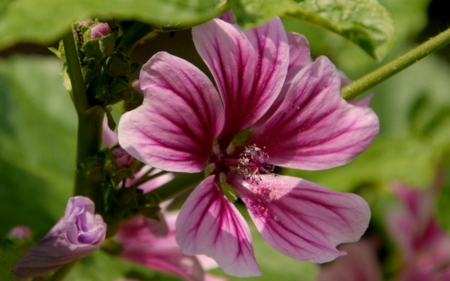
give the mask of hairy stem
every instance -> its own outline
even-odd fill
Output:
[[[354,98],[401,71],[425,57],[447,45],[450,43],[450,28],[418,46],[401,56],[357,80],[354,81],[341,89],[341,94],[344,99],[349,100]]]
[[[89,103],[86,91],[86,87],[83,78],[78,54],[75,43],[73,31],[64,37],[63,41],[67,64],[67,71],[71,82],[73,102],[78,116],[77,147],[76,160],[76,173],[75,180],[74,195],[82,195],[91,198],[95,204],[98,211],[102,210],[102,192],[98,185],[88,178],[84,167],[88,158],[96,155],[100,149],[102,121],[104,114],[103,109],[96,107],[92,107]]]

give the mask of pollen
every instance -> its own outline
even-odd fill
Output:
[[[250,180],[253,182],[258,182],[262,179],[259,177],[260,173],[272,173],[274,167],[268,163],[269,155],[262,149],[254,144],[245,147],[243,152],[239,155],[238,164],[238,171],[244,176],[246,180]]]

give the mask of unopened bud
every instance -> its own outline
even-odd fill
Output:
[[[110,27],[107,23],[101,23],[93,27],[92,28],[90,34],[90,38],[93,39],[99,39],[111,33],[112,31]]]

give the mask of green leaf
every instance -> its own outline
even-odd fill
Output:
[[[227,5],[219,0],[167,0],[163,1],[155,0],[112,0],[108,1],[100,0],[67,0],[62,2],[58,0],[18,0],[10,2],[0,19],[0,50],[7,47],[20,42],[31,42],[41,44],[49,44],[62,37],[64,33],[68,32],[71,25],[76,21],[91,17],[110,18],[128,20],[136,19],[157,26],[163,26],[170,29],[176,29],[185,28],[206,21],[219,15],[227,9]]]
[[[61,62],[55,58],[19,57],[13,57],[6,60],[0,60],[0,119],[0,146],[2,150],[0,157],[0,205],[3,209],[0,213],[0,235],[4,234],[17,224],[25,224],[30,226],[37,237],[43,236],[63,213],[66,203],[72,192],[74,175],[76,128],[76,115],[68,93],[62,85],[61,70]]]
[[[406,184],[419,187],[426,187],[434,180],[436,166],[439,160],[438,153],[434,148],[427,143],[412,137],[394,138],[380,136],[365,152],[347,165],[327,170],[310,172],[287,169],[284,170],[287,174],[300,177],[317,183],[331,189],[346,192],[352,191],[360,185],[371,183],[383,183],[395,181],[400,181]]]
[[[450,214],[449,210],[450,202],[450,182],[447,176],[446,182],[441,189],[437,198],[436,207],[436,214],[439,225],[448,233],[450,232]],[[446,174],[448,175],[448,171],[446,171],[447,173]]]
[[[387,10],[375,0],[330,0],[326,1],[310,0],[285,0],[273,1],[251,0],[231,0],[232,8],[239,24],[245,27],[251,27],[269,20],[275,16],[287,16],[316,25],[336,33],[348,39],[362,48],[370,55],[379,60],[383,58],[388,52],[392,45],[394,37],[394,29],[392,20]]]
[[[0,240],[0,280],[9,281],[9,280],[14,281],[18,279],[14,275],[11,270],[18,259],[30,249],[32,245],[32,240],[13,241],[9,239]]]

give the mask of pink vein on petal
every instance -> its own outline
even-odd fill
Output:
[[[291,257],[301,260],[308,260],[318,263],[328,262],[346,253],[337,250],[336,246],[341,243],[357,241],[367,228],[370,217],[370,210],[366,202],[357,195],[333,192],[311,182],[296,178],[287,176],[262,175],[258,183],[243,182],[235,185],[237,192],[246,205],[255,224],[266,241],[277,250]]]
[[[243,31],[239,30],[237,26],[227,23],[221,20],[214,20],[193,28],[193,34],[194,42],[198,51],[210,69],[215,79],[220,92],[224,101],[226,118],[224,131],[223,135],[232,135],[251,125],[261,117],[279,94],[287,72],[288,58],[289,53],[286,35],[279,19],[275,19],[270,22],[253,30]]]
[[[123,115],[120,121],[118,130],[120,143],[123,148],[134,157],[147,164],[160,169],[177,172],[197,172],[202,170],[207,163],[212,152],[212,146],[214,139],[222,129],[224,121],[223,107],[220,97],[212,84],[206,76],[194,66],[188,62],[164,52],[155,54],[142,68],[140,78],[140,86],[144,94],[144,102],[140,107]]]
[[[247,225],[244,219],[233,204],[229,202],[223,194],[221,190],[216,187],[214,181],[214,176],[210,176],[200,183],[200,184],[191,194],[181,209],[176,225],[177,232],[176,237],[177,241],[184,253],[189,255],[200,254],[204,254],[213,258],[224,271],[229,274],[243,277],[260,275],[260,270],[256,262],[253,251],[251,235]]]
[[[269,155],[271,163],[280,166],[308,170],[327,169],[347,163],[368,147],[378,133],[379,125],[377,116],[370,108],[351,105],[340,97],[340,81],[338,73],[333,65],[325,57],[321,57],[315,62],[304,67],[293,80],[287,92],[286,97],[283,102],[268,121],[255,129],[255,133],[248,139],[249,144],[255,143],[260,147],[265,147],[265,152]]]

